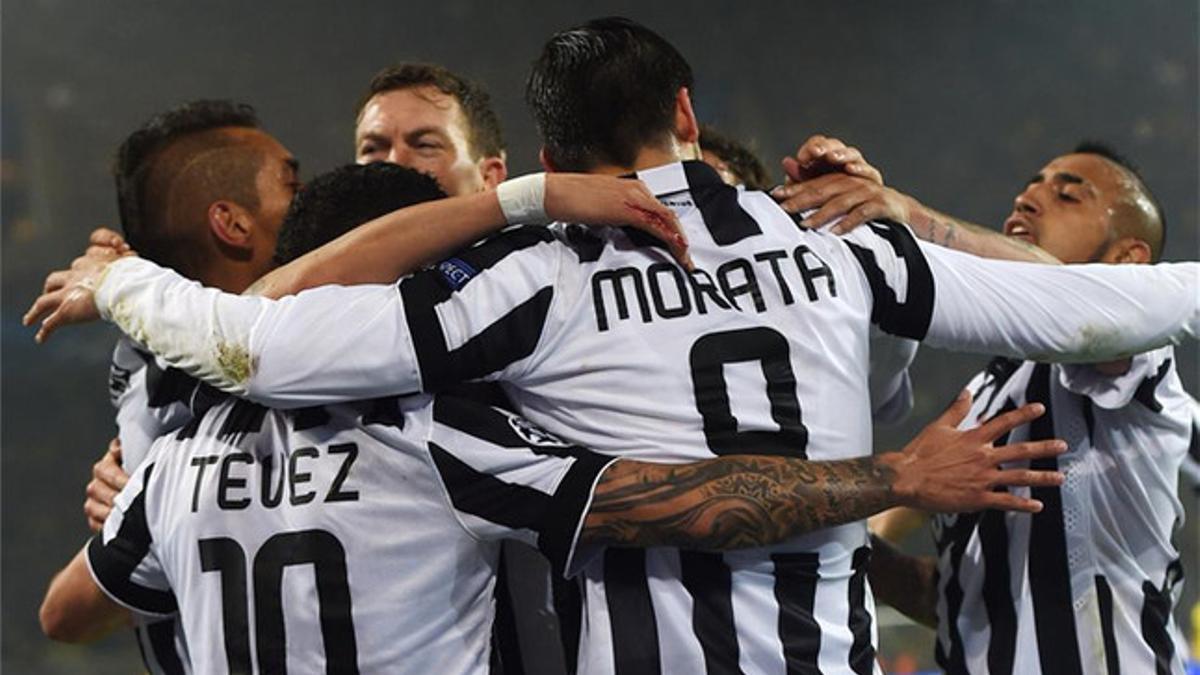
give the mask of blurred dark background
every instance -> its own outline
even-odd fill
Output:
[[[949,213],[994,226],[1003,220],[1020,185],[1045,162],[1086,137],[1106,140],[1136,161],[1165,208],[1170,226],[1166,259],[1198,258],[1198,7],[1195,0],[1144,0],[1140,2],[796,2],[770,9],[746,2],[670,3],[610,2],[599,8],[582,3],[358,2],[242,2],[9,0],[0,8],[2,81],[2,411],[2,666],[13,673],[129,673],[139,669],[134,644],[125,634],[85,649],[52,645],[37,630],[36,609],[50,575],[71,557],[88,535],[80,508],[89,471],[115,430],[104,390],[113,332],[103,327],[69,331],[39,349],[18,321],[49,271],[76,256],[93,226],[117,223],[108,162],[122,136],[159,109],[196,97],[230,98],[255,104],[269,130],[303,160],[306,177],[352,159],[353,105],[373,71],[398,60],[435,60],[488,86],[505,126],[512,172],[536,169],[536,137],[521,100],[526,68],[549,33],[600,14],[626,14],[665,34],[691,61],[698,81],[694,95],[700,117],[754,144],[772,166],[813,132],[835,135],[859,146],[892,184]],[[896,448],[939,409],[980,365],[981,359],[925,350],[916,367],[917,409],[911,423],[878,431],[879,448]],[[907,627],[887,611],[880,616],[887,665],[929,664],[929,631]],[[1180,620],[1196,600],[1198,542],[1195,492],[1184,491],[1191,518],[1179,538],[1190,570]],[[1179,352],[1188,391],[1197,392],[1197,347],[1193,342]]]

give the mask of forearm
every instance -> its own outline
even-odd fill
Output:
[[[935,289],[932,319],[925,341],[934,347],[1035,360],[1084,363],[1111,360],[1181,341],[1200,332],[1200,267],[1195,262],[1151,265],[1086,265],[1052,266],[988,260],[932,246],[921,246],[930,266]]]
[[[85,553],[82,549],[53,579],[39,611],[39,619],[44,633],[52,639],[65,642],[88,642],[100,639],[117,628],[129,622],[130,613],[107,597],[94,582],[87,568]]]
[[[689,549],[722,550],[770,545],[812,531],[859,520],[900,503],[893,489],[895,472],[881,456],[824,462],[770,456],[740,455],[687,464],[671,465],[626,461],[614,463],[602,475],[580,539],[583,543],[622,546],[672,546]]]
[[[507,224],[495,192],[488,191],[419,204],[390,213],[354,229],[335,240],[269,273],[252,286],[250,291],[274,299],[326,284],[350,285],[368,283],[390,283],[493,233]]]
[[[99,312],[141,345],[174,366],[221,389],[273,407],[292,407],[406,393],[419,389],[419,376],[407,337],[407,324],[397,291],[391,286],[363,285],[352,287],[328,286],[278,300],[224,293],[202,286],[144,260],[127,259],[112,264],[94,295]]]
[[[911,556],[903,553],[887,541],[873,534],[871,538],[872,550],[868,573],[873,592],[878,600],[893,607],[915,621],[932,628],[936,628],[937,576],[936,563],[932,558]]]
[[[1059,260],[1044,250],[1023,240],[1008,237],[992,229],[950,216],[925,206],[911,197],[907,197],[910,203],[910,225],[918,238],[937,245],[982,257],[994,259],[1051,264],[1062,264]]]

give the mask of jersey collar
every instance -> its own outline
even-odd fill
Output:
[[[724,185],[718,173],[705,162],[694,160],[689,160],[659,166],[637,172],[634,176],[645,183],[653,194],[657,197],[712,185]]]

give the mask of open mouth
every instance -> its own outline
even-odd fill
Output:
[[[1004,234],[1009,237],[1020,239],[1032,244],[1036,244],[1036,238],[1031,228],[1021,219],[1013,216],[1004,223]]]

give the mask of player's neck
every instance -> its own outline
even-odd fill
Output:
[[[699,146],[694,143],[684,143],[673,137],[662,145],[645,146],[640,150],[632,164],[628,166],[624,166],[609,164],[601,164],[590,169],[589,173],[612,175],[624,175],[673,163],[686,160],[700,159]]]
[[[229,265],[216,265],[202,273],[197,280],[206,286],[219,289],[228,293],[240,294],[254,282],[258,279],[259,275],[251,265],[231,264]]]

